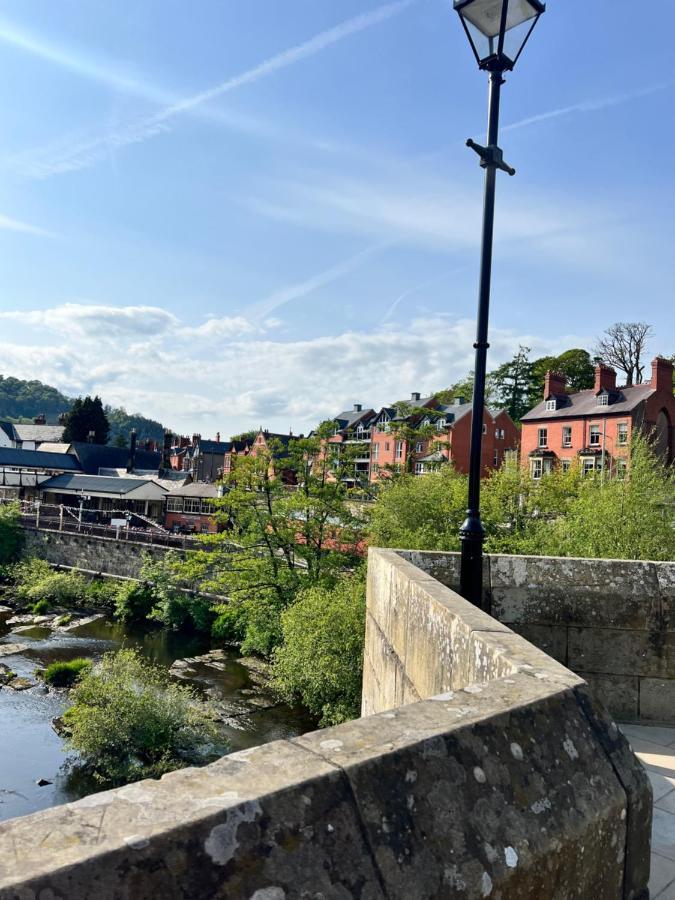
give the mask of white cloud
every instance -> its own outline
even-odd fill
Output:
[[[91,315],[62,316],[65,306],[20,319],[27,327],[44,328],[46,321],[70,330],[73,337],[48,346],[8,344],[0,345],[3,373],[39,379],[71,394],[96,392],[111,404],[120,404],[158,419],[183,432],[226,435],[263,424],[275,430],[308,431],[314,424],[359,401],[376,407],[408,396],[411,391],[428,392],[445,387],[466,374],[473,366],[474,322],[440,316],[416,319],[406,326],[390,323],[387,328],[368,332],[350,332],[304,340],[284,341],[256,330],[234,335],[225,332],[187,341],[183,338],[187,327],[159,309],[148,308],[146,328],[117,324],[108,328],[108,341],[102,345],[98,330],[113,319],[109,307],[91,307]],[[495,366],[511,357],[520,343],[531,347],[535,355],[554,353],[585,341],[571,334],[550,340],[512,330],[494,329],[491,335],[490,366]],[[122,322],[137,322],[138,306],[131,316],[122,309]],[[73,320],[81,330],[72,332]]]
[[[0,229],[38,236],[49,237],[55,236],[50,232],[34,225],[0,214]]]
[[[67,303],[60,306],[39,310],[0,312],[0,318],[46,329],[66,336],[91,337],[108,340],[143,335],[158,335],[174,327],[178,322],[173,315],[157,307],[147,306],[137,306],[119,307],[85,304]]]

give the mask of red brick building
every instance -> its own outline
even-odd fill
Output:
[[[218,523],[216,501],[222,494],[222,488],[214,484],[206,483],[192,483],[173,490],[166,496],[165,527],[171,531],[183,533],[192,533],[213,534],[222,530],[222,526]]]
[[[377,482],[393,470],[409,468],[414,474],[423,475],[450,461],[462,473],[468,473],[471,423],[471,404],[460,397],[451,405],[442,404],[433,396],[423,398],[417,392],[412,394],[403,411],[396,407],[385,407],[378,412],[355,405],[353,410],[339,414],[335,419],[336,432],[330,443],[353,445],[356,449],[353,481]],[[508,453],[518,451],[519,432],[507,412],[485,409],[482,458],[484,473],[500,467]],[[419,428],[424,430],[418,437],[412,432]],[[434,431],[433,437],[424,436],[430,429]]]
[[[547,373],[543,401],[523,417],[521,443],[522,463],[527,466],[536,480],[557,465],[569,468],[578,459],[586,473],[598,470],[618,472],[626,469],[632,433],[637,429],[650,436],[657,452],[666,462],[672,464],[674,457],[675,400],[673,396],[673,363],[663,358],[656,358],[652,363],[651,381],[629,387],[616,387],[616,370],[604,365],[597,366],[594,388],[572,394],[567,393],[565,376],[551,372]]]

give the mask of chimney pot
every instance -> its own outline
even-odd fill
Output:
[[[465,400],[467,399],[462,396],[456,396],[453,400],[453,405],[456,406],[460,406],[464,405],[467,401]]]
[[[353,408],[355,412],[361,412],[362,410],[362,404],[358,403],[355,403]]]
[[[422,398],[420,392],[412,392],[411,395],[411,400],[414,401],[418,401]]]

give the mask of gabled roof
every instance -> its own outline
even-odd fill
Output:
[[[71,454],[44,452],[40,450],[26,450],[15,448],[0,448],[0,466],[9,466],[21,468],[30,468],[44,470],[61,470],[80,471],[80,465],[76,457]]]
[[[72,446],[73,450],[79,461],[83,472],[96,476],[101,468],[126,468],[130,459],[130,448],[120,448],[108,445],[100,445],[81,442],[75,442]],[[136,449],[134,469],[143,470],[158,471],[161,461],[161,456],[159,452]]]
[[[343,411],[331,420],[338,424],[339,430],[343,430],[352,428],[363,420],[368,420],[375,416],[375,411],[371,408],[368,409]]]
[[[546,409],[546,400],[540,403],[522,417],[522,421],[529,421],[583,417],[601,417],[609,415],[626,415],[631,413],[655,392],[654,388],[648,383],[628,387],[618,388],[615,393],[616,399],[607,406],[597,406],[597,395],[595,389],[591,389],[572,394],[565,395],[565,404],[554,411]]]
[[[65,426],[59,425],[13,424],[13,428],[15,435],[15,440],[23,442],[42,442],[47,441],[60,442],[62,438]]]
[[[167,491],[153,481],[130,477],[115,477],[80,474],[62,474],[47,480],[40,485],[41,490],[53,492],[63,491],[76,493],[83,492],[94,494],[104,494],[112,496],[126,495],[137,491],[144,494],[152,494],[158,497],[163,496]]]
[[[9,440],[14,441],[13,423],[5,421],[0,421],[0,429],[5,433]]]

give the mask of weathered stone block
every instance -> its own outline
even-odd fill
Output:
[[[639,679],[637,675],[606,675],[577,671],[579,675],[587,682],[592,693],[606,708],[612,715],[622,722],[636,722],[639,717]]]
[[[672,724],[675,717],[675,678],[664,679],[644,677],[639,680],[640,699],[639,703],[640,719],[649,722],[664,724]]]
[[[543,625],[515,623],[511,623],[512,630],[521,636],[552,658],[564,665],[567,661],[567,627],[563,625]]]
[[[568,664],[572,670],[605,674],[633,674],[655,676],[667,676],[675,671],[675,634],[657,635],[645,631],[596,628],[588,627],[570,627],[568,633]]]

